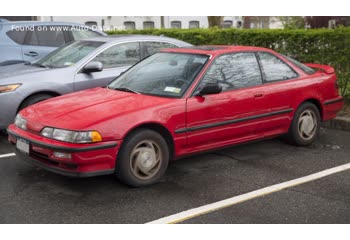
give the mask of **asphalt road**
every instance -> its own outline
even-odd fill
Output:
[[[17,157],[0,158],[0,223],[144,223],[183,211],[266,187],[272,185],[301,177],[350,162],[350,132],[323,129],[317,144],[307,148],[300,148],[289,145],[279,139],[269,140],[237,146],[228,149],[176,161],[171,164],[166,175],[160,183],[147,188],[135,189],[124,186],[112,176],[106,176],[83,179],[69,178],[50,173],[27,164]],[[350,223],[350,171],[348,170],[311,182],[254,199],[185,221],[184,223]],[[0,155],[14,152],[7,142],[5,136],[0,136]]]

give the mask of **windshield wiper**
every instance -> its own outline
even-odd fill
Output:
[[[35,63],[33,64],[29,64],[32,66],[34,66],[42,68],[49,68],[49,67],[41,64]]]
[[[107,86],[108,89],[111,89],[119,91],[129,92],[137,94],[141,94],[140,93],[131,89],[123,87],[119,87],[111,88]]]

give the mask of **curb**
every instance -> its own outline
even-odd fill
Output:
[[[339,130],[350,131],[350,119],[349,117],[337,116],[336,118],[328,121],[324,122],[321,123],[321,126],[326,128],[335,129]]]

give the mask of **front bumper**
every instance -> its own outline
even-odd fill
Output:
[[[114,173],[117,153],[120,145],[120,141],[103,142],[90,144],[79,144],[67,143],[49,139],[20,129],[13,125],[10,125],[8,129],[8,139],[11,144],[16,145],[18,139],[25,140],[29,145],[29,152],[25,153],[16,149],[19,156],[24,160],[34,165],[55,173],[71,177],[87,177],[110,174]],[[53,155],[56,152],[70,154],[70,158],[59,158]]]
[[[23,97],[15,91],[11,92],[5,93],[0,93],[0,129],[6,129],[8,125],[9,125],[14,122],[15,117],[17,113],[17,111],[23,99]]]

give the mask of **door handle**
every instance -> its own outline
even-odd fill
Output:
[[[262,98],[264,96],[263,93],[257,93],[253,95],[255,96],[253,97],[258,98]]]
[[[24,55],[32,57],[35,57],[39,55],[37,52],[29,51],[31,52],[25,53],[24,54]]]

